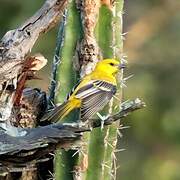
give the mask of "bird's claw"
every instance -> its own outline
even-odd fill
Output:
[[[100,118],[101,122],[101,130],[103,130],[104,126],[104,124],[105,118],[106,120],[109,115],[101,115],[100,113],[96,113],[99,118]]]

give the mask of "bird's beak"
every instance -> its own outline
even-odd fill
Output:
[[[118,67],[119,69],[123,69],[127,67],[127,64],[123,63],[119,64]]]

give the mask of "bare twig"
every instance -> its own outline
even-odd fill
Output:
[[[84,132],[90,131],[90,128],[86,126],[87,125],[80,122],[78,123],[61,123],[63,124],[58,123],[42,127],[28,129],[24,128],[18,128],[19,131],[22,132],[23,136],[14,137],[10,136],[1,130],[0,133],[0,161],[8,161],[8,157],[13,161],[17,161],[21,162],[28,161],[28,157],[30,154],[30,160],[35,159],[40,157],[46,154],[55,149],[57,145],[62,148],[66,147],[67,148],[71,148],[72,142],[76,147],[75,141],[81,137],[83,131]],[[141,100],[135,99],[127,102],[122,106],[122,110],[118,113],[114,115],[107,117],[104,121],[104,125],[109,125],[121,118],[123,118],[133,111],[143,108],[146,105]],[[92,128],[101,127],[101,119],[92,119]],[[42,149],[44,149],[45,153],[42,153]],[[41,152],[39,155],[37,151]],[[3,159],[5,155],[6,159]]]
[[[145,107],[145,103],[141,101],[141,100],[137,98],[137,99],[129,101],[126,102],[122,104],[121,109],[122,110],[114,115],[112,115],[108,117],[104,120],[104,125],[109,125],[118,120],[125,117],[130,113],[136,110],[141,109],[144,107]],[[92,123],[92,127],[100,127],[101,125],[101,121],[97,120],[93,120]]]

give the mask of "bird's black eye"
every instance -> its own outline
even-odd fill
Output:
[[[111,66],[114,66],[114,63],[110,63]]]

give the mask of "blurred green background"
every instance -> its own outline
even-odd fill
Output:
[[[124,126],[130,126],[130,128],[121,131],[124,136],[118,140],[118,148],[127,149],[117,154],[119,167],[118,172],[118,179],[127,180],[179,180],[180,178],[180,103],[180,72],[180,65],[179,61],[180,55],[180,0],[125,0],[124,15],[124,32],[126,32],[124,44],[124,54],[128,56],[129,67],[126,71],[125,76],[134,75],[127,83],[127,88],[124,89],[124,100],[140,97],[146,102],[147,106],[145,109],[134,113],[124,120],[122,122]],[[27,0],[24,1],[20,0],[0,0],[0,36],[2,37],[6,31],[16,28],[30,16],[40,7],[44,0],[35,0],[37,1]],[[47,91],[50,78],[51,61],[53,57],[57,32],[57,28],[55,28],[48,33],[40,37],[32,52],[40,52],[49,60],[48,65],[38,75],[43,79],[39,84],[39,81],[34,81],[33,86],[40,87]]]

